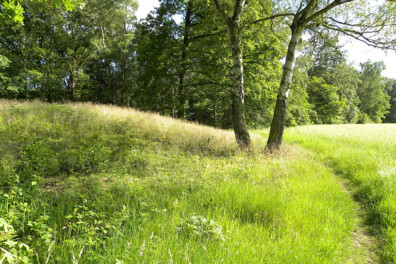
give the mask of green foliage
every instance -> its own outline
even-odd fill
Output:
[[[66,171],[70,173],[81,173],[88,174],[94,172],[100,172],[106,168],[110,159],[111,151],[109,148],[99,143],[95,143],[88,141],[83,141],[79,143],[77,148],[73,148],[63,153],[64,158],[60,157],[62,161],[61,168]]]
[[[100,245],[104,244],[106,236],[110,229],[115,229],[115,227],[106,221],[106,217],[103,213],[98,213],[89,208],[87,199],[83,199],[82,204],[74,205],[73,213],[68,215],[65,217],[66,221],[65,225],[61,228],[66,232],[72,237],[76,237],[77,240],[83,240],[88,246]]]
[[[22,23],[23,21],[23,15],[24,11],[22,7],[19,2],[17,2],[14,0],[2,0],[1,6],[0,21],[0,25],[7,23]]]
[[[192,236],[198,239],[216,239],[220,240],[224,242],[226,237],[223,235],[222,228],[211,219],[209,220],[202,216],[198,215],[192,215],[182,220],[177,227],[178,233],[179,231],[180,236],[184,236],[188,237]]]
[[[104,103],[115,103],[127,105],[126,93],[130,96],[132,86],[128,86],[133,80],[133,71],[127,69],[132,63],[131,55],[134,51],[131,44],[134,35],[131,28],[134,18],[133,10],[137,9],[137,4],[135,0],[112,1],[89,1],[84,4],[84,8],[77,8],[82,1],[30,1],[28,5],[24,5],[25,11],[23,25],[6,25],[0,29],[1,53],[9,60],[8,67],[0,65],[0,96],[4,98],[39,98],[44,101],[85,100],[100,101]],[[117,97],[109,87],[122,87],[121,95]],[[103,79],[102,72],[110,75]],[[98,87],[101,82],[106,88]],[[114,80],[107,80],[112,76]],[[115,69],[109,70],[113,65]]]
[[[341,100],[337,92],[338,88],[334,86],[327,84],[322,78],[312,77],[308,83],[307,90],[309,97],[308,101],[313,105],[317,115],[311,116],[311,119],[317,124],[328,123],[340,123],[339,117],[346,102]]]
[[[25,0],[2,0],[0,7],[2,12],[0,14],[0,24],[9,24],[13,23],[18,24],[22,24],[24,21],[24,15],[23,17],[25,11],[22,5],[25,5],[27,1]],[[68,11],[71,11],[77,7],[83,6],[83,0],[54,0],[53,2],[55,6],[61,6],[63,3],[63,7]],[[42,0],[39,2],[44,2],[47,0]]]
[[[305,65],[306,63],[306,57],[300,57],[297,61],[297,66],[294,71],[293,80],[291,87],[289,99],[289,105],[287,109],[287,116],[286,125],[289,126],[303,125],[311,123],[311,115],[313,115],[312,105],[308,102],[307,83],[309,79]]]
[[[341,100],[345,101],[345,106],[344,106],[340,115],[342,122],[349,123],[357,123],[358,116],[360,111],[358,107],[360,101],[357,92],[358,86],[361,82],[359,75],[356,69],[351,66],[344,63],[335,65],[330,71],[325,71],[322,75],[328,84],[338,87],[338,93]]]
[[[362,124],[371,123],[372,121],[369,116],[365,113],[364,112],[360,112],[358,115],[358,119],[357,122],[358,124]]]
[[[3,248],[0,254],[1,259],[7,263],[11,264],[14,263],[30,263],[30,259],[33,255],[33,251],[29,247],[29,246],[23,243],[19,242],[16,238],[16,232],[12,225],[8,224],[6,220],[0,217],[0,244]]]
[[[31,143],[27,141],[20,151],[20,166],[18,171],[24,179],[28,177],[35,175],[42,177],[53,175],[57,168],[57,161],[52,150],[47,146],[41,142],[36,141]]]
[[[369,61],[361,64],[362,71],[361,74],[361,83],[358,88],[357,92],[360,100],[359,107],[361,111],[365,113],[369,117],[372,122],[378,123],[382,121],[390,108],[389,97],[385,90],[385,84],[381,76],[381,73],[385,66],[382,62],[371,62]]]
[[[390,97],[390,109],[388,114],[386,117],[385,122],[396,123],[396,81],[394,80],[387,80],[386,84],[387,86],[386,91],[387,89],[388,94]]]
[[[147,111],[153,111],[169,116],[174,116],[216,127],[229,128],[233,127],[232,110],[232,62],[229,39],[225,25],[218,15],[214,5],[205,1],[161,1],[159,8],[137,24],[134,14],[138,3],[134,0],[123,0],[61,1],[2,1],[3,16],[13,15],[4,9],[19,11],[24,23],[4,23],[0,30],[0,97],[16,99],[38,99],[49,102],[86,101],[132,107]],[[385,118],[387,96],[381,99],[376,110],[359,109],[370,107],[360,102],[359,96],[366,97],[363,93],[362,75],[345,63],[344,55],[339,51],[337,35],[325,30],[319,31],[315,28],[311,33],[310,45],[303,46],[304,58],[299,59],[290,95],[290,107],[286,123],[291,126],[313,122],[310,117],[321,116],[309,102],[306,90],[310,77],[323,78],[327,84],[336,87],[341,101],[346,102],[338,118],[331,117],[319,122],[357,123],[360,112],[365,112],[373,121],[378,122]],[[242,18],[243,36],[242,43],[244,59],[246,120],[249,127],[256,128],[270,125],[282,69],[280,61],[286,54],[286,37],[290,28],[280,19],[251,23],[276,11],[276,3],[251,1],[247,7]],[[225,7],[231,10],[234,6],[224,0]],[[186,22],[188,9],[192,19]],[[182,17],[185,21],[175,21],[177,16]],[[361,88],[358,97],[357,88],[359,83]],[[383,97],[380,93],[372,96]]]

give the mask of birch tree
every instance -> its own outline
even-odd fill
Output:
[[[353,0],[301,0],[299,1],[282,1],[278,3],[278,9],[285,9],[293,14],[289,23],[291,35],[278,94],[266,150],[271,151],[279,149],[281,145],[286,118],[287,105],[296,59],[296,54],[304,32],[309,29],[320,29],[321,27],[342,33],[372,46],[391,49],[396,45],[392,37],[392,29],[394,6],[390,3],[385,3],[381,6],[377,1],[376,4]]]
[[[243,30],[251,25],[281,17],[291,15],[288,13],[281,13],[273,15],[269,14],[267,9],[272,9],[272,5],[270,2],[262,1],[252,1],[242,0],[228,1],[214,0],[214,4],[224,23],[227,27],[230,41],[233,61],[233,123],[236,139],[239,146],[243,148],[250,146],[250,136],[247,130],[245,112],[245,98],[244,75],[243,53],[242,44]],[[242,18],[248,7],[254,11],[262,10],[261,18],[253,19],[246,18],[244,22]]]
[[[239,146],[244,147],[249,147],[250,143],[250,136],[247,129],[245,118],[245,106],[244,102],[245,98],[244,84],[243,67],[242,35],[241,18],[246,4],[246,0],[239,0],[235,1],[235,6],[231,18],[226,12],[220,0],[214,0],[217,9],[227,26],[229,34],[232,49],[233,67],[233,123],[235,135]]]

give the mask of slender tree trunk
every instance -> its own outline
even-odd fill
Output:
[[[175,99],[175,88],[172,86],[171,90],[172,94],[172,117],[174,118],[176,114]]]
[[[217,107],[216,100],[214,97],[214,102],[213,113],[214,127],[217,127]]]
[[[75,101],[76,97],[76,91],[75,76],[75,72],[73,68],[71,75],[72,73],[71,80],[72,78],[71,91],[71,101]]]
[[[288,97],[293,76],[293,72],[295,65],[297,48],[301,40],[302,35],[303,27],[298,25],[292,25],[292,36],[288,47],[288,51],[283,71],[283,74],[278,94],[272,122],[269,136],[268,141],[265,149],[271,152],[280,148],[282,142],[283,134],[286,118],[286,113],[287,107]]]
[[[100,26],[101,32],[102,41],[102,45],[104,49],[106,48],[105,39],[104,29],[103,26]]]
[[[294,16],[293,22],[291,26],[291,30],[292,34],[288,49],[285,65],[284,65],[282,78],[278,94],[272,122],[269,136],[265,150],[271,152],[280,149],[282,141],[286,118],[287,104],[290,87],[292,81],[296,58],[296,54],[297,48],[301,41],[302,34],[308,22],[313,20],[322,11],[318,11],[314,16],[315,9],[319,6],[319,0],[308,0],[306,7],[299,11]],[[327,7],[339,5],[339,1],[334,1]]]
[[[187,8],[185,17],[183,43],[181,58],[181,71],[179,75],[178,99],[178,110],[177,114],[178,118],[184,118],[185,114],[185,110],[186,96],[185,97],[186,89],[186,79],[188,63],[188,48],[190,41],[189,36],[190,28],[192,24],[192,18],[191,20],[192,12],[192,0],[190,0],[187,5]]]
[[[71,71],[71,84],[70,99],[71,101],[75,101],[76,99],[76,62],[74,58],[73,60],[73,65]]]
[[[219,0],[214,0],[215,6],[227,25],[232,49],[233,65],[233,125],[236,138],[238,145],[242,148],[246,148],[250,147],[250,136],[247,129],[245,119],[244,88],[243,65],[242,37],[241,18],[247,1],[243,0],[236,0],[232,17],[229,17],[222,4]]]
[[[239,146],[243,148],[250,147],[250,136],[247,129],[245,119],[244,85],[243,66],[242,36],[242,33],[239,22],[228,20],[228,27],[232,49],[233,65],[233,118],[234,130],[237,142]]]
[[[177,117],[180,118],[184,118],[185,116],[185,101],[186,103],[185,94],[186,75],[186,71],[183,69],[181,74],[179,76],[178,98],[178,106]]]
[[[50,23],[51,31],[50,29],[51,35],[51,42],[49,51],[46,53],[45,60],[45,68],[41,82],[41,100],[43,101],[47,101],[51,102],[50,98],[50,94],[49,92],[47,96],[47,87],[49,71],[49,64],[50,64],[52,60],[51,59],[55,43],[54,44],[54,39],[55,33],[54,26],[52,22],[52,17],[51,15]]]

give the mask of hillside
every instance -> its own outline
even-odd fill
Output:
[[[264,156],[261,152],[265,142],[264,131],[253,134],[254,148],[247,153],[237,150],[233,133],[130,109],[90,104],[65,104],[21,103],[10,101],[0,101],[0,248],[0,258],[11,263],[175,263],[364,263],[380,261],[373,249],[357,240],[363,225],[358,210],[361,206],[341,182],[345,168],[327,156],[336,151],[335,146],[320,145],[329,140],[313,127],[290,130],[287,144],[278,155]],[[354,180],[352,168],[349,177],[359,194],[371,186]],[[387,142],[377,148],[394,146]],[[383,247],[395,245],[384,241]],[[395,161],[392,154],[387,162]],[[325,152],[328,146],[333,152]],[[362,148],[361,155],[368,149]],[[336,140],[328,144],[338,144]]]

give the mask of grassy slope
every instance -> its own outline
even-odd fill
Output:
[[[355,198],[362,203],[367,213],[366,222],[373,228],[380,240],[382,249],[381,263],[396,263],[396,139],[396,124],[374,125],[343,125],[321,126],[311,126],[289,129],[286,134],[287,141],[297,143],[314,152],[319,159],[332,167],[337,174],[349,180]]]
[[[330,170],[318,162],[313,162],[298,148],[286,147],[278,157],[263,157],[259,152],[239,153],[236,149],[233,133],[121,108],[85,104],[57,105],[0,101],[0,193],[0,246],[13,252],[14,257],[25,255],[34,262],[37,257],[44,264],[48,256],[48,249],[53,242],[48,263],[70,263],[74,257],[80,263],[329,263],[362,262],[353,246],[352,236],[354,225],[354,202],[344,191]],[[26,252],[2,241],[7,234],[4,223],[13,226],[15,232],[12,241],[26,243],[37,252]],[[261,137],[255,136],[255,144],[259,150],[263,145]]]

